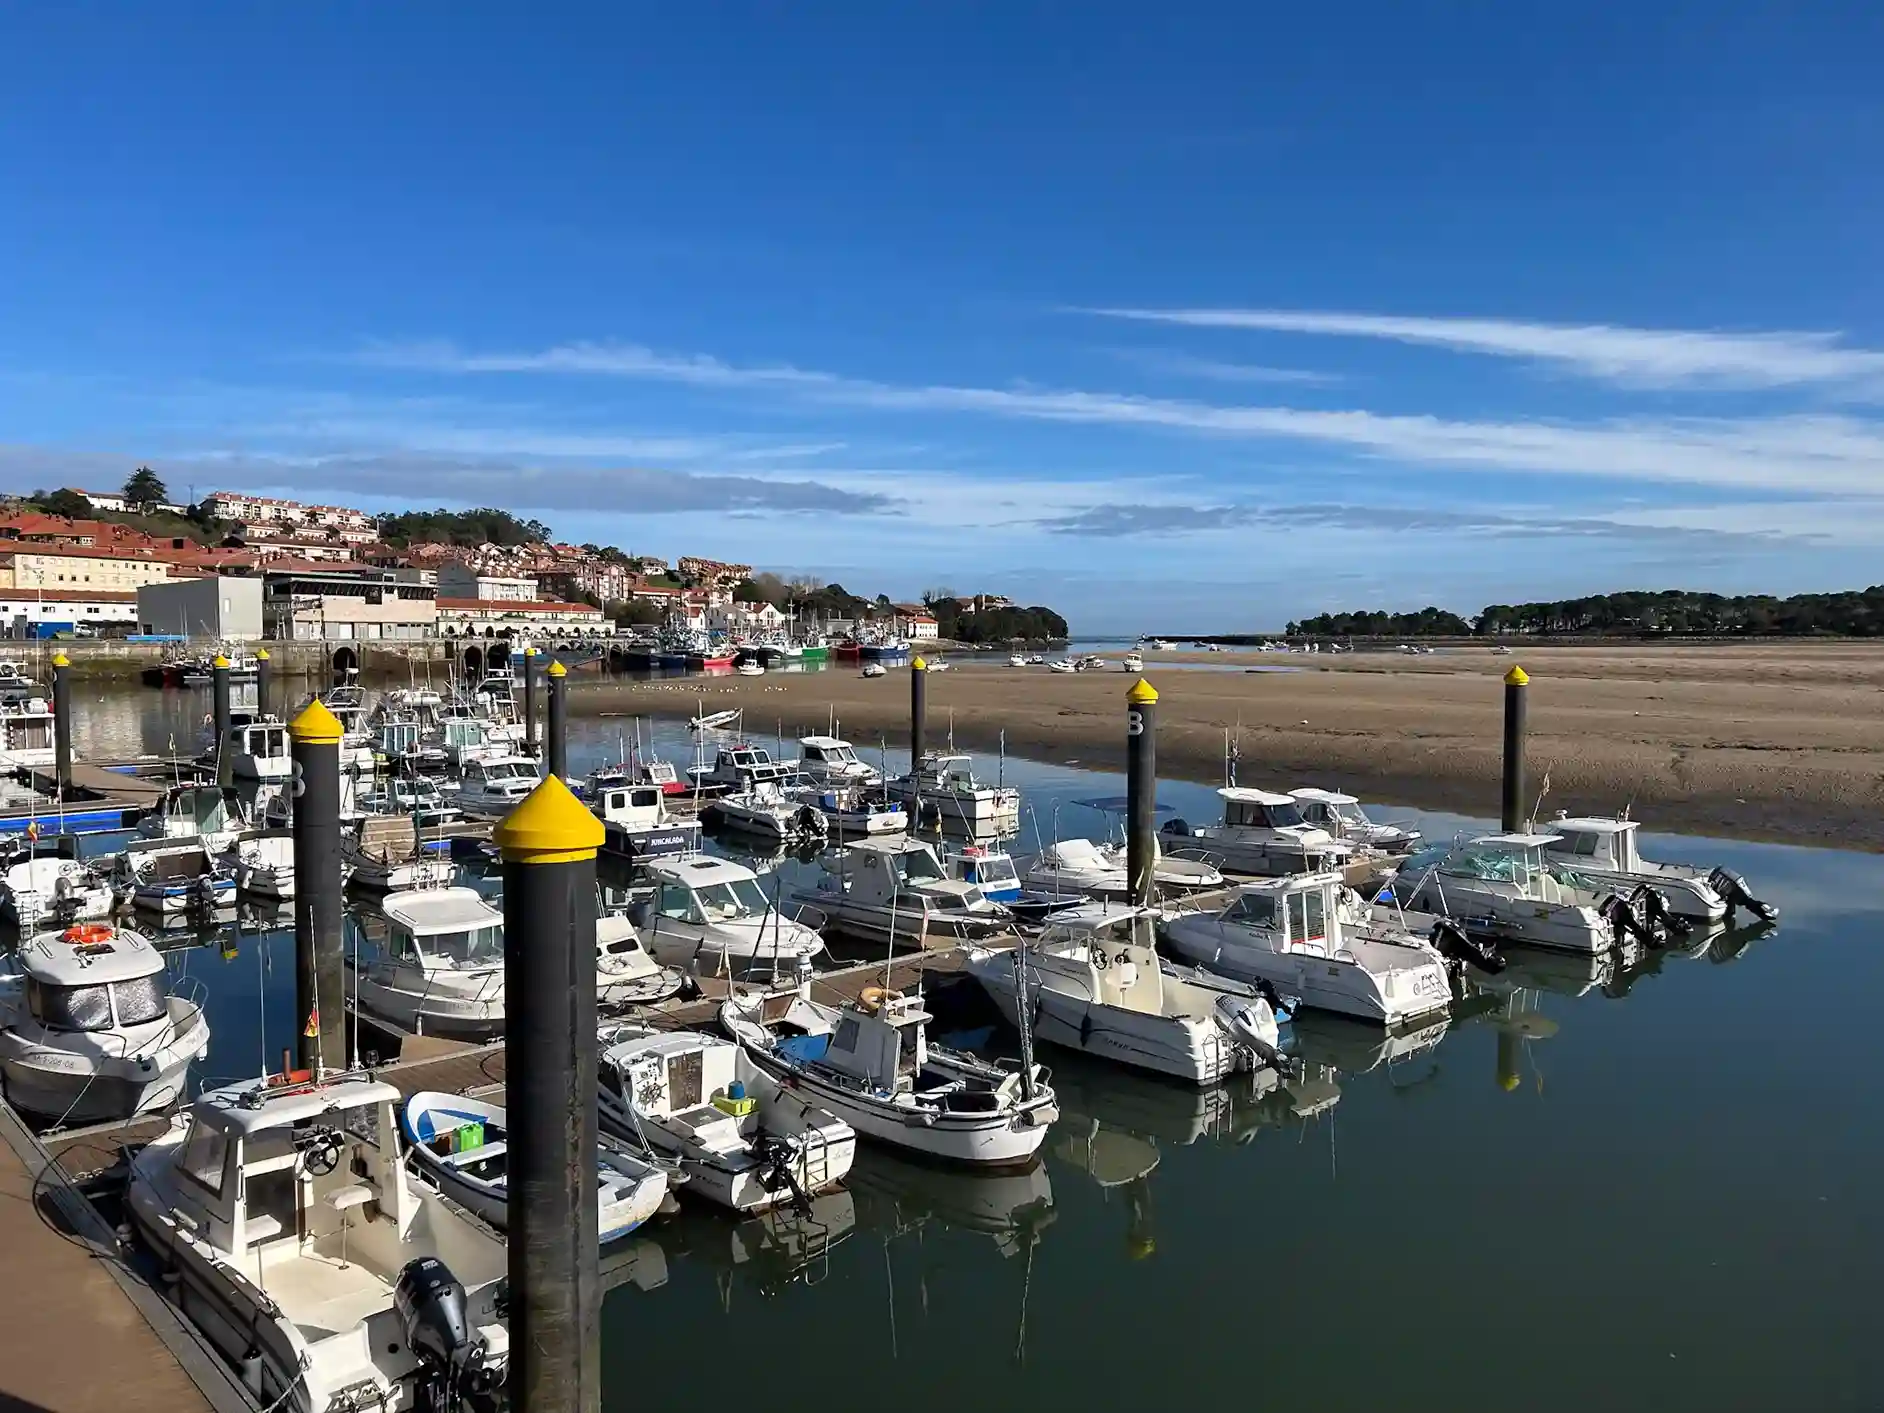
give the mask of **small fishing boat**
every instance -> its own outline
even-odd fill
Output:
[[[530,794],[542,780],[537,761],[516,754],[464,761],[458,797],[459,806],[468,815],[495,819],[504,816]]]
[[[733,995],[720,1008],[720,1023],[761,1069],[805,1100],[826,1108],[866,1138],[936,1158],[979,1167],[1023,1166],[1032,1162],[1059,1110],[1043,1069],[1034,1063],[1024,1032],[1020,1063],[999,1064],[928,1043],[922,997],[867,987],[856,1002],[840,1006],[814,1002],[802,993],[779,996]]]
[[[949,877],[977,887],[985,898],[1006,908],[1018,923],[1033,923],[1088,903],[1085,894],[1055,892],[1023,888],[1014,859],[998,844],[965,845],[946,853],[943,860]]]
[[[861,759],[851,743],[829,735],[800,737],[801,756],[795,764],[796,775],[810,784],[822,787],[872,786],[881,783],[882,775],[878,770]]]
[[[501,1037],[505,1017],[504,916],[469,887],[388,893],[381,905],[388,929],[384,943],[365,935],[343,961],[352,974],[349,1000],[363,1015],[407,1032],[476,1041]]]
[[[139,909],[164,914],[201,912],[234,905],[238,894],[234,870],[209,850],[204,838],[184,836],[172,839],[147,839],[130,841],[118,858],[116,878],[119,896]]]
[[[807,1204],[813,1195],[835,1188],[852,1169],[857,1136],[849,1124],[795,1090],[785,1088],[733,1041],[691,1031],[657,1032],[641,1027],[604,1028],[601,1037],[599,1108],[603,1131],[623,1143],[639,1145],[678,1167],[686,1179],[685,1193],[740,1212],[763,1211],[787,1202]]]
[[[766,673],[766,667],[758,661],[746,661],[738,664],[735,669],[737,675],[749,677],[763,677]]]
[[[1144,659],[1137,652],[1126,654],[1122,661],[1122,670],[1128,673],[1136,674],[1144,672]]]
[[[464,813],[434,778],[420,775],[403,775],[380,781],[355,795],[358,808],[370,814],[405,815],[410,817],[419,829],[436,829],[460,823]]]
[[[117,901],[113,888],[70,851],[71,845],[62,840],[31,841],[0,863],[0,919],[28,931],[48,920],[75,922],[109,917]]]
[[[1079,672],[1079,666],[1076,660],[1068,658],[1048,663],[1049,670],[1054,673],[1069,674]]]
[[[1268,984],[1279,995],[1299,998],[1303,1004],[1391,1026],[1447,1010],[1453,997],[1445,961],[1433,947],[1405,933],[1365,937],[1345,927],[1341,906],[1342,878],[1336,873],[1321,873],[1270,879],[1240,887],[1228,905],[1217,913],[1183,912],[1165,917],[1162,938],[1171,953],[1235,980]]]
[[[686,983],[685,974],[675,967],[664,967],[655,962],[643,945],[637,929],[626,912],[601,911],[596,922],[597,1000],[600,1005],[616,1008],[657,1003],[677,995]]]
[[[231,855],[238,894],[246,897],[277,901],[293,899],[295,895],[294,845],[292,832],[287,830],[263,830],[238,836]]]
[[[11,959],[17,971],[0,979],[0,1079],[8,1102],[18,1109],[62,1125],[130,1118],[177,1102],[184,1097],[189,1065],[206,1055],[210,1034],[199,997],[172,994],[162,954],[137,931],[94,921],[36,935]]]
[[[735,725],[742,714],[742,709],[731,708],[710,713],[704,713],[691,718],[689,724],[693,731],[702,731],[724,729]]]
[[[797,894],[847,933],[922,946],[947,944],[957,940],[987,938],[1009,929],[1014,918],[1007,908],[987,898],[977,885],[950,878],[928,841],[907,837],[859,839],[821,856],[822,871],[813,888]]]
[[[402,1110],[403,1129],[416,1172],[433,1187],[501,1231],[507,1228],[507,1124],[504,1106],[466,1096],[420,1091],[407,1098]],[[599,1243],[605,1245],[631,1234],[657,1213],[668,1192],[666,1172],[604,1134],[596,1154]]]
[[[908,814],[901,801],[889,798],[865,785],[828,786],[814,793],[808,793],[803,797],[825,816],[831,829],[844,836],[892,834],[906,831],[909,823]]]
[[[688,772],[693,788],[702,793],[716,794],[745,791],[764,784],[785,785],[791,783],[795,773],[792,763],[774,760],[767,749],[742,741],[719,747],[711,765],[690,767]]]
[[[1763,923],[1777,919],[1777,909],[1751,896],[1744,879],[1729,869],[1652,861],[1640,855],[1637,837],[1639,822],[1625,818],[1573,817],[1561,813],[1542,830],[1556,838],[1543,848],[1547,857],[1586,878],[1627,891],[1646,884],[1658,894],[1675,917],[1706,923],[1730,920],[1735,909],[1743,908]]]
[[[964,754],[928,754],[914,771],[889,783],[889,794],[903,801],[919,819],[937,816],[945,826],[952,823],[979,837],[989,834],[1011,834],[1018,829],[1020,795],[1017,788],[985,785],[974,776],[971,757]]]
[[[1028,664],[1028,659],[1022,654],[1016,653],[1009,656],[1007,665],[1012,668],[1025,668]]]
[[[605,834],[603,852],[630,861],[696,852],[699,846],[700,828],[698,821],[671,818],[666,808],[667,792],[661,784],[614,784],[600,790],[593,811],[603,823]]]
[[[359,1073],[311,1080],[303,1072],[209,1091],[131,1158],[127,1210],[134,1233],[173,1278],[180,1313],[235,1370],[253,1406],[281,1413],[351,1413],[436,1408],[431,1391],[452,1388],[497,1404],[505,1384],[508,1342],[502,1311],[508,1260],[502,1234],[410,1174],[400,1138],[400,1091]]]
[[[1099,923],[1048,924],[1040,937],[1011,952],[969,947],[966,966],[1011,1023],[1030,1026],[1035,1037],[1108,1060],[1204,1085],[1279,1059],[1279,1026],[1270,1000],[1252,992],[1241,996],[1195,986],[1162,972],[1155,947],[1157,912],[1146,909],[1121,912]],[[1019,1014],[1024,985],[1027,1016]]]
[[[1161,831],[1166,837],[1187,840],[1186,847],[1206,853],[1212,862],[1235,872],[1268,877],[1317,872],[1343,867],[1357,852],[1354,843],[1336,839],[1328,830],[1307,823],[1300,802],[1290,796],[1256,789],[1231,786],[1216,791],[1223,804],[1223,818],[1220,824],[1191,827],[1181,819],[1168,820]]]
[[[1027,865],[1019,878],[1023,886],[1052,894],[1074,892],[1097,898],[1125,898],[1129,893],[1127,848],[1121,843],[1099,844],[1084,838],[1071,838],[1052,843]],[[1153,885],[1162,894],[1216,889],[1225,885],[1221,871],[1205,861],[1162,857],[1161,852],[1153,862]]]
[[[870,661],[863,664],[860,671],[860,677],[867,679],[874,678],[881,678],[887,676],[887,670],[882,662],[876,661]]]
[[[414,816],[408,814],[371,815],[361,820],[355,832],[342,843],[343,869],[348,886],[361,889],[391,892],[442,888],[451,882],[455,869],[448,852],[427,846],[421,839]]]
[[[777,783],[760,783],[747,790],[720,796],[709,808],[714,819],[721,825],[747,832],[761,839],[814,844],[827,838],[830,826],[825,814],[813,804],[788,793]]]

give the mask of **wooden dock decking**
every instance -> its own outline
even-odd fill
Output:
[[[231,1378],[161,1297],[118,1258],[113,1233],[90,1203],[70,1185],[59,1165],[48,1160],[15,1115],[0,1104],[0,1287],[11,1293],[3,1305],[9,1358],[0,1361],[0,1407],[47,1413],[115,1413],[132,1408],[147,1413],[230,1413],[248,1406]]]

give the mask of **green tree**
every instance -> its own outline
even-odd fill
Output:
[[[127,503],[147,512],[168,501],[168,493],[163,481],[147,466],[140,466],[127,478],[122,491]]]
[[[743,580],[732,589],[733,602],[753,604],[767,602],[761,587],[751,580]]]
[[[91,517],[94,513],[90,501],[83,495],[68,488],[50,491],[35,491],[30,498],[31,502],[47,514],[79,519]]]
[[[610,620],[621,626],[655,626],[664,621],[664,614],[662,609],[650,601],[638,600],[616,601],[607,606],[604,613]]]

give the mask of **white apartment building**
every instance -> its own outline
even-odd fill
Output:
[[[441,564],[438,568],[436,581],[439,597],[443,599],[477,599],[508,602],[533,601],[539,599],[539,585],[534,576],[492,574],[483,572],[465,563],[454,561]]]

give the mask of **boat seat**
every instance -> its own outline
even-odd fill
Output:
[[[671,1116],[666,1122],[682,1136],[687,1137],[716,1153],[727,1153],[737,1151],[746,1145],[735,1118],[708,1104]]]
[[[442,1161],[449,1167],[458,1168],[503,1156],[507,1150],[507,1142],[500,1140],[482,1146],[445,1156]]]
[[[334,1188],[325,1194],[322,1201],[339,1213],[366,1205],[376,1199],[375,1190],[363,1183],[353,1183]]]
[[[252,1246],[280,1235],[282,1231],[282,1225],[276,1217],[266,1213],[260,1213],[246,1217],[244,1224],[245,1241]]]

